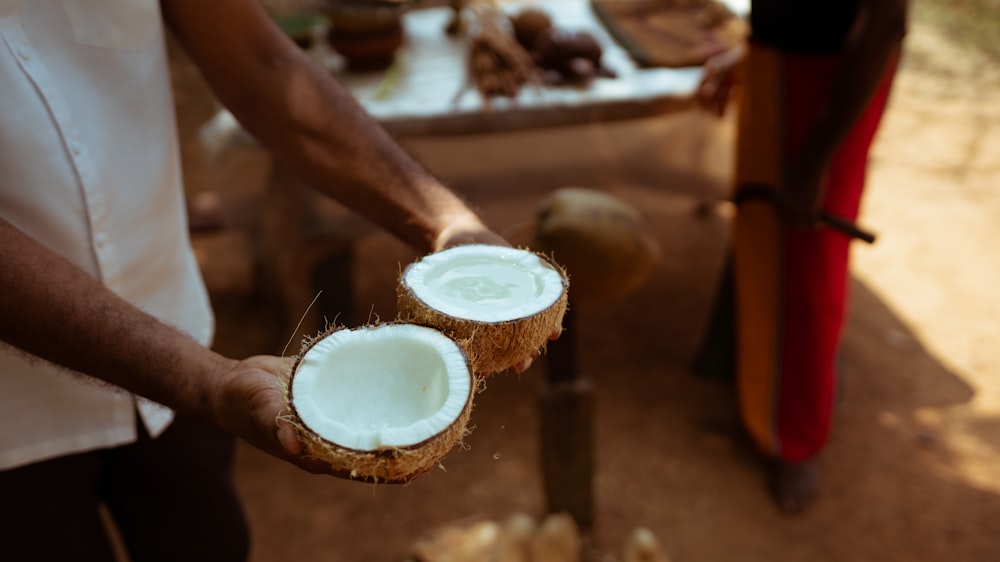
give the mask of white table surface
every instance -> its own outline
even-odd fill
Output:
[[[396,136],[428,136],[492,132],[648,116],[688,108],[702,73],[701,67],[679,68],[640,68],[603,28],[587,0],[549,0],[513,1],[507,0],[500,4],[505,10],[515,11],[529,4],[546,10],[559,28],[592,33],[603,47],[602,63],[616,73],[618,77],[593,79],[586,87],[524,87],[516,98],[492,98],[489,110],[474,87],[469,84],[465,68],[466,38],[449,36],[444,30],[452,15],[450,8],[441,7],[413,10],[404,16],[405,44],[398,53],[395,71],[364,73],[344,72],[342,61],[321,42],[312,53],[326,65],[376,119]],[[737,14],[745,14],[749,0],[726,0]]]

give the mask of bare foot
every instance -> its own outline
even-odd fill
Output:
[[[814,500],[819,490],[819,478],[815,461],[810,459],[792,462],[784,461],[775,461],[770,465],[769,486],[780,509],[788,513],[799,513],[805,510]]]

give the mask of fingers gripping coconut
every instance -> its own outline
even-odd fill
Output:
[[[402,321],[434,327],[460,343],[468,355],[475,372],[483,376],[503,371],[538,353],[552,336],[559,333],[567,304],[568,280],[558,265],[531,251],[492,245],[468,244],[433,253],[411,264],[402,272],[397,288],[399,314]]]

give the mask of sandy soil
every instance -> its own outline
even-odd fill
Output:
[[[622,300],[577,307],[580,373],[595,383],[596,524],[586,538],[588,561],[618,561],[624,536],[639,526],[653,530],[674,562],[752,561],[980,561],[1000,559],[1000,295],[995,289],[1000,270],[995,214],[1000,211],[1000,81],[989,66],[926,26],[914,25],[888,113],[875,147],[862,222],[880,234],[875,246],[855,245],[852,301],[843,346],[844,389],[834,435],[821,460],[823,491],[815,507],[799,517],[779,514],[765,493],[759,464],[739,431],[730,385],[695,377],[688,368],[704,321],[729,227],[725,210],[704,217],[694,212],[700,202],[725,196],[733,123],[693,113],[655,120],[515,135],[406,143],[434,171],[468,196],[492,223],[518,240],[545,192],[569,184],[605,189],[640,208],[653,226],[665,256],[650,282]],[[445,467],[407,486],[370,486],[305,474],[246,447],[241,448],[236,476],[255,535],[254,560],[404,561],[417,540],[444,526],[503,519],[518,511],[541,517],[547,509],[539,468],[538,385],[544,361],[523,375],[498,375],[478,398],[472,436],[444,459]],[[282,351],[294,326],[268,294],[253,289],[248,237],[235,229],[196,237],[219,315],[219,350],[235,355]],[[175,64],[186,170],[192,192],[259,178],[268,170],[256,154],[243,152],[210,160],[193,131],[211,113],[212,103],[188,65],[178,59]],[[383,234],[369,230],[355,245],[354,305],[340,321],[394,316],[392,286],[398,266],[414,257],[407,248]]]

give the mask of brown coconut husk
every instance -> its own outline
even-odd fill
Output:
[[[332,473],[342,478],[372,483],[406,483],[429,472],[440,463],[441,459],[470,432],[468,424],[473,406],[473,399],[476,389],[475,376],[470,383],[470,390],[465,406],[457,419],[449,426],[436,435],[421,442],[404,447],[388,447],[372,451],[359,450],[341,446],[315,433],[301,420],[295,407],[292,385],[296,373],[303,357],[317,343],[331,334],[347,328],[343,326],[332,326],[316,336],[304,339],[301,350],[295,357],[287,377],[283,377],[283,393],[288,414],[281,418],[293,427],[304,446],[306,456],[327,463]]]
[[[480,376],[486,376],[507,370],[523,360],[543,352],[552,334],[560,332],[568,301],[569,279],[561,266],[544,254],[536,253],[545,263],[560,273],[563,283],[563,290],[559,299],[546,309],[532,315],[512,320],[496,322],[487,322],[458,318],[442,313],[425,302],[416,295],[406,282],[406,272],[412,264],[401,272],[397,285],[397,303],[400,321],[433,327],[455,340],[465,351],[476,374]]]
[[[661,252],[651,227],[639,211],[622,200],[602,191],[578,187],[566,187],[555,191],[541,201],[538,208],[535,232],[529,244],[532,249],[550,255],[567,270],[573,282],[573,303],[602,302],[623,297],[645,283],[659,263]]]

